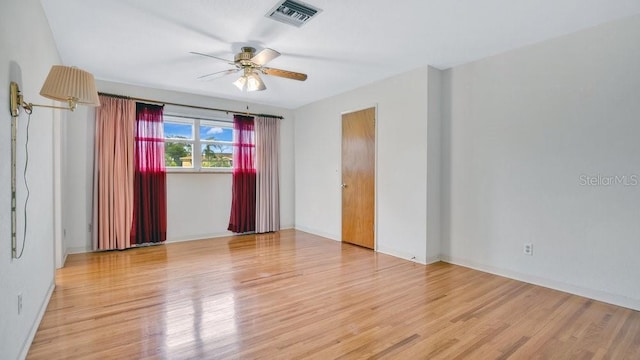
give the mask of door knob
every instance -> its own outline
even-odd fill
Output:
[[[341,184],[341,188],[343,189],[347,187],[347,184],[343,184],[345,183]]]

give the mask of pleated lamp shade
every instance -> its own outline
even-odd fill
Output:
[[[63,102],[67,102],[71,105],[77,103],[92,106],[100,106],[99,99],[93,75],[90,73],[75,67],[70,67],[58,65],[53,65],[46,79],[39,94],[50,99]]]

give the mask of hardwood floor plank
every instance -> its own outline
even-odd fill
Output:
[[[496,360],[502,360],[510,358],[521,346],[527,343],[530,339],[529,337],[523,336],[515,342],[511,344],[506,348],[501,351],[502,353],[498,358],[497,356]]]
[[[29,359],[334,359],[568,359],[640,359],[640,312],[631,310],[445,263],[438,263],[426,266],[293,230],[271,234],[238,236],[171,244],[121,251],[70,255],[64,268],[56,273],[56,287],[28,355]]]

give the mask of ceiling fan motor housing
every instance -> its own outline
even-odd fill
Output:
[[[251,47],[242,47],[242,51],[240,53],[236,54],[234,59],[236,63],[239,62],[243,65],[247,66],[251,65],[251,59],[254,57],[255,53],[255,48]]]

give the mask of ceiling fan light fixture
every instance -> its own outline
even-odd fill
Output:
[[[257,73],[251,73],[251,74],[247,76],[247,91],[261,91],[266,89],[266,86],[262,80]]]
[[[243,75],[235,81],[233,83],[240,91],[244,91],[247,83],[247,76]]]

